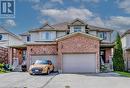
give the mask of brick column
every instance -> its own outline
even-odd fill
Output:
[[[26,51],[27,55],[26,53],[27,57],[27,71],[29,69],[30,63],[30,56],[31,58],[30,48],[31,47],[27,46],[27,53]]]
[[[57,57],[57,64],[58,70],[61,74],[63,69],[62,60],[62,53],[61,48],[61,44],[62,43],[58,42],[58,57],[57,55],[58,59]]]
[[[8,62],[11,66],[12,65],[13,53],[13,48],[8,48]]]

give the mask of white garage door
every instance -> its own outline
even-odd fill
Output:
[[[83,73],[92,72],[96,72],[96,55],[94,54],[64,54],[63,57],[63,72],[68,73]]]
[[[31,64],[35,63],[36,60],[51,60],[55,67],[56,69],[56,55],[38,55],[36,56],[31,56],[30,64],[31,62]]]

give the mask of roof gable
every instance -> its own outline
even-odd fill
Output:
[[[42,27],[35,29],[28,31],[30,32],[34,32],[47,30],[52,31],[50,30],[55,30],[55,28],[50,25],[50,23],[49,25],[47,21]]]
[[[69,25],[86,25],[86,24],[83,20],[76,18],[78,19],[73,20]]]
[[[62,37],[56,39],[56,41],[64,40],[65,39],[75,36],[80,35],[85,37],[89,37],[93,39],[100,40],[98,41],[102,40],[98,37],[88,34],[80,32],[76,32],[69,34]]]
[[[0,33],[6,33],[20,40],[22,40],[18,37],[20,36],[15,35],[15,34],[5,29],[4,27],[0,26]]]
[[[123,37],[127,34],[130,34],[130,29],[128,29],[128,30],[124,32],[124,33],[120,36]]]
[[[49,22],[47,22],[39,29],[54,29],[52,26],[47,23]]]
[[[0,27],[0,33],[8,33],[8,31],[7,31],[2,27]]]

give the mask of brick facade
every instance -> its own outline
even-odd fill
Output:
[[[28,45],[27,48],[27,66],[29,69],[31,55],[56,55],[57,53],[57,45],[55,44],[51,44],[53,45]]]
[[[95,53],[96,55],[97,68],[97,72],[98,72],[100,67],[99,64],[99,47],[100,43],[99,45],[99,40],[95,39],[92,38],[88,36],[89,37],[85,37],[81,35],[75,35],[77,36],[73,36],[69,38],[65,39],[62,40],[58,42],[58,65],[59,69],[63,70],[62,69],[62,61],[63,57],[62,59],[64,53]]]
[[[82,53],[80,54],[85,53],[95,53],[96,55],[97,68],[97,72],[98,72],[100,67],[99,64],[99,50],[100,44],[98,39],[94,38],[93,38],[89,36],[86,37],[86,34],[85,36],[81,34],[82,35],[77,35],[70,37],[69,38],[57,41],[57,44],[47,45],[28,45],[27,48],[27,64],[29,68],[31,55],[57,55],[57,68],[61,70],[62,70],[62,61],[63,53]]]
[[[29,54],[35,55],[39,55],[52,54],[57,54],[57,45],[31,45],[27,46],[28,53],[29,52],[31,53]]]
[[[106,61],[104,62],[109,63],[109,59],[111,55],[112,51],[111,53],[111,48],[105,48],[105,54],[106,60],[105,58]]]

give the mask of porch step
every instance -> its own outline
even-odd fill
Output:
[[[113,68],[111,64],[109,63],[105,63],[105,67],[108,69],[106,69],[108,73],[109,72],[113,71]]]
[[[22,70],[21,69],[21,65],[17,65],[19,66],[15,67],[13,71],[17,72],[21,72]]]

